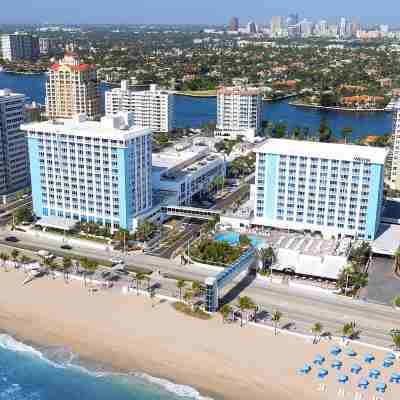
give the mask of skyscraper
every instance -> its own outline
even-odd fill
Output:
[[[99,84],[97,78],[96,65],[81,64],[78,54],[72,53],[66,53],[64,59],[50,68],[46,85],[46,114],[49,119],[66,118],[71,118],[75,115],[85,113],[90,120],[94,120],[100,118],[100,95]]]
[[[257,26],[253,21],[249,21],[248,26],[247,24],[247,29],[248,33],[253,34],[257,33]]]
[[[273,16],[271,19],[271,34],[272,36],[276,36],[280,34],[282,29],[282,17],[278,16]]]
[[[0,40],[0,50],[1,58],[11,62],[19,60],[34,60],[38,57],[40,52],[39,47],[39,39],[35,36],[29,34],[23,33],[17,33],[13,34],[7,34],[1,35]]]
[[[239,87],[222,87],[218,89],[217,106],[217,124],[215,134],[219,136],[234,138],[242,136],[249,141],[253,141],[255,136],[259,134],[261,128],[262,110],[262,93],[259,88]]]
[[[239,29],[239,19],[236,17],[232,17],[229,22],[228,30],[233,32],[237,32]]]
[[[128,112],[129,111],[133,113],[133,117],[134,125],[144,128],[150,128],[155,132],[162,132],[167,133],[172,129],[173,111],[173,94],[167,91],[158,89],[156,85],[150,85],[150,90],[140,91],[130,90],[126,81],[121,81],[121,87],[110,90],[105,93],[105,107],[106,115],[110,115],[118,113],[122,111]]]
[[[29,185],[29,167],[27,146],[27,142],[24,134],[19,127],[25,122],[25,96],[21,94],[12,93],[9,89],[0,90],[0,194],[5,194],[12,193]]]
[[[77,115],[70,119],[34,123],[23,125],[28,137],[30,164],[32,183],[33,209],[37,217],[54,217],[72,221],[93,222],[108,227],[113,231],[122,228],[133,231],[137,228],[139,216],[149,210],[152,205],[152,133],[150,129],[144,129],[133,126],[130,112],[104,117],[100,121],[87,121],[85,115]]]

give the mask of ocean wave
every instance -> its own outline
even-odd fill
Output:
[[[165,379],[159,378],[154,377],[145,373],[135,373],[134,376],[161,387],[167,391],[180,397],[183,397],[188,399],[203,400],[214,400],[211,398],[202,396],[197,390],[190,386],[177,384]]]
[[[214,400],[210,398],[202,396],[197,390],[190,386],[177,384],[165,379],[154,377],[145,373],[139,373],[125,374],[112,372],[101,370],[93,370],[89,369],[84,366],[79,364],[79,357],[69,350],[62,348],[57,348],[47,352],[42,352],[35,348],[19,341],[7,334],[0,334],[0,348],[15,352],[28,354],[33,357],[38,358],[56,368],[71,369],[89,375],[94,378],[113,377],[133,377],[157,386],[176,396],[188,399],[201,400]],[[15,387],[11,386],[10,391],[17,391]],[[4,398],[0,397],[0,400]]]

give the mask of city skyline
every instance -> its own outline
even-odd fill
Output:
[[[126,0],[116,0],[112,3],[94,5],[94,0],[89,0],[83,3],[77,0],[71,0],[67,3],[57,4],[49,0],[41,0],[39,4],[33,5],[31,0],[24,0],[18,3],[8,3],[4,8],[0,20],[0,24],[33,23],[37,24],[50,23],[62,23],[75,24],[89,23],[142,24],[227,24],[230,16],[236,16],[242,21],[255,20],[260,23],[268,22],[273,15],[287,15],[294,12],[312,19],[325,18],[329,20],[346,16],[350,18],[358,18],[366,23],[386,23],[397,24],[398,19],[389,12],[396,4],[396,0],[385,0],[379,3],[366,5],[359,0],[351,3],[339,0],[334,3],[321,5],[315,0],[311,0],[299,7],[298,3],[292,0],[282,0],[278,6],[270,6],[267,2],[261,3],[255,0],[248,1],[245,5],[233,4],[227,0],[222,0],[216,3],[210,0],[205,0],[199,4],[194,4],[178,0],[170,0],[167,5],[160,0],[138,0],[133,4]],[[19,13],[21,6],[32,10],[23,16]]]

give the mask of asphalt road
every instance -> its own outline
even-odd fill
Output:
[[[336,335],[343,324],[347,322],[356,321],[357,327],[361,331],[360,340],[374,344],[388,346],[392,343],[388,334],[391,329],[400,327],[400,312],[392,307],[339,297],[334,295],[316,293],[308,289],[300,289],[277,284],[273,284],[257,278],[241,295],[245,294],[251,297],[254,302],[269,312],[278,309],[283,313],[282,325],[294,321],[298,332],[309,332],[313,323],[318,322],[323,324],[324,330]],[[126,264],[150,269],[157,272],[153,275],[159,278],[165,292],[171,294],[177,293],[174,280],[163,279],[157,271],[171,276],[204,282],[206,277],[216,275],[218,271],[205,269],[194,265],[184,266],[174,261],[141,253],[134,255],[126,255]],[[13,235],[19,237],[22,243],[35,246],[39,249],[44,249],[60,251],[60,243],[53,242],[34,237],[30,237],[20,232],[13,232]],[[109,252],[86,248],[75,248],[68,252],[64,252],[73,255],[93,257],[109,261],[111,257],[121,256],[121,252]],[[10,232],[1,232],[0,238],[7,236]]]

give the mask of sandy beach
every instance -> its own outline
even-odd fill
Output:
[[[373,400],[375,395],[375,382],[388,381],[388,375],[394,371],[400,372],[400,362],[396,360],[396,369],[385,370],[380,367],[385,353],[360,346],[352,346],[360,355],[355,359],[342,355],[345,367],[341,373],[349,373],[350,383],[341,386],[337,382],[337,372],[330,368],[331,357],[327,350],[336,343],[332,341],[313,345],[301,338],[280,334],[276,337],[270,330],[251,327],[240,328],[239,324],[223,324],[219,314],[209,321],[197,320],[177,313],[169,303],[158,304],[154,309],[149,299],[135,294],[124,295],[110,291],[100,291],[91,297],[80,282],[64,283],[63,279],[41,278],[26,286],[21,285],[25,276],[23,272],[11,271],[7,273],[0,270],[0,330],[15,335],[18,339],[48,346],[67,346],[84,358],[91,359],[122,372],[143,372],[179,383],[193,386],[203,394],[216,399],[271,399],[275,400],[298,399],[338,399],[338,387],[345,389],[345,399],[353,399],[358,390],[356,384],[372,367],[379,367],[384,376],[377,381],[372,381],[369,389],[363,392],[363,400]],[[325,382],[327,392],[318,391],[320,382],[316,378],[316,366],[306,378],[296,372],[306,362],[312,363],[316,353],[324,354],[329,362],[325,367],[329,370],[329,376]],[[360,376],[350,376],[349,369],[354,360],[364,365],[361,355],[369,350],[377,356],[377,364],[366,366]],[[378,398],[392,400],[400,398],[400,385],[389,385],[389,390]]]

